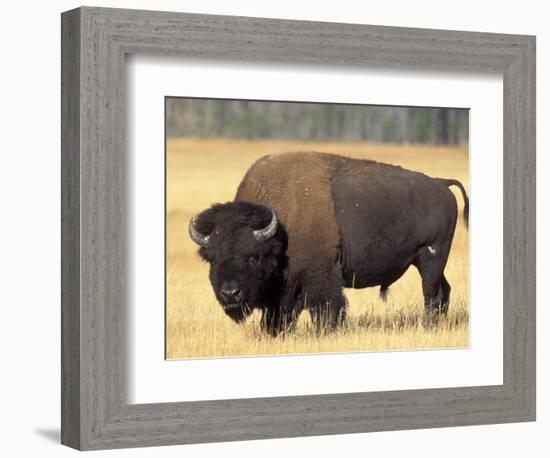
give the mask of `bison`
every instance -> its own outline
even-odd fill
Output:
[[[209,277],[217,299],[228,316],[236,322],[242,322],[256,309],[262,310],[261,326],[272,337],[292,329],[300,313],[307,308],[318,332],[335,328],[345,319],[347,303],[342,288],[362,288],[379,286],[381,295],[414,264],[420,273],[425,306],[425,321],[430,322],[437,313],[447,313],[451,288],[444,274],[457,220],[457,203],[449,187],[455,185],[461,190],[464,201],[464,219],[467,225],[469,202],[464,186],[455,179],[435,178],[397,166],[323,153],[308,152],[274,154],[263,157],[251,166],[240,183],[234,201],[212,206],[191,219],[188,230],[192,240],[200,246],[199,255],[210,264]]]

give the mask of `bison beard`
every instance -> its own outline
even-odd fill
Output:
[[[261,323],[265,332],[273,336],[292,330],[300,313],[308,309],[318,333],[333,329],[343,322],[346,312],[346,300],[343,294],[343,287],[360,288],[380,285],[382,294],[413,265],[420,271],[425,302],[426,325],[438,314],[447,312],[451,288],[443,273],[451,246],[457,218],[457,203],[448,187],[455,185],[461,190],[465,203],[465,221],[467,221],[468,199],[464,187],[457,180],[433,178],[395,166],[322,153],[288,153],[264,157],[252,165],[241,182],[234,201],[224,204],[217,204],[199,214],[189,225],[190,236],[200,246],[199,255],[210,264],[210,280],[217,298],[226,314],[236,322],[243,322],[256,308],[262,311]]]

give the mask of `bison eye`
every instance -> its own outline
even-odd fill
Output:
[[[257,265],[259,261],[259,257],[256,255],[251,255],[248,260],[249,264],[253,266]]]

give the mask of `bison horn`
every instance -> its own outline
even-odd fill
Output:
[[[261,229],[252,231],[254,236],[258,242],[263,242],[269,239],[275,235],[277,229],[278,223],[277,217],[273,211],[271,210],[272,218],[269,224],[265,227]]]
[[[190,220],[188,228],[189,230],[189,234],[192,240],[197,244],[201,246],[206,248],[208,245],[210,237],[209,235],[205,235],[201,233],[196,229],[195,224],[195,219],[194,217]]]

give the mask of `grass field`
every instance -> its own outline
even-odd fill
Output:
[[[469,237],[460,216],[445,274],[452,288],[448,317],[429,330],[422,328],[423,304],[419,275],[413,266],[392,288],[385,304],[378,296],[378,289],[344,290],[349,302],[348,323],[339,331],[319,337],[314,333],[307,311],[302,314],[296,332],[290,336],[274,338],[264,336],[259,329],[259,314],[255,313],[244,325],[234,324],[223,312],[216,300],[208,279],[208,266],[198,258],[196,245],[188,238],[187,229],[189,218],[216,202],[232,201],[238,185],[248,167],[258,158],[268,153],[290,151],[311,151],[332,152],[352,157],[367,158],[398,165],[433,176],[459,179],[468,190],[468,147],[411,146],[356,143],[308,143],[277,141],[251,141],[228,139],[203,139],[169,138],[167,142],[167,231],[166,250],[167,313],[166,334],[167,359],[182,358],[334,352],[367,351],[426,348],[467,347],[469,342]],[[456,193],[461,216],[463,203],[461,195]]]

